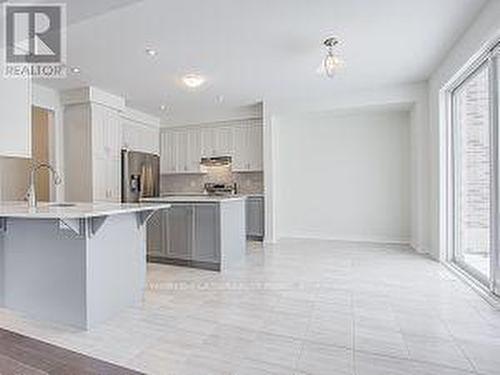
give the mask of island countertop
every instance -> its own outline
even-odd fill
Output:
[[[156,202],[159,203],[216,203],[236,201],[243,200],[247,197],[243,195],[231,195],[227,196],[223,195],[203,195],[169,195],[158,197],[141,199],[141,202],[150,203]]]
[[[0,218],[48,219],[68,219],[89,218],[123,214],[170,208],[171,204],[165,203],[93,203],[39,203],[37,207],[28,207],[27,202],[17,201],[10,202],[0,202]]]

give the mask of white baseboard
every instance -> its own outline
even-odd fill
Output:
[[[420,254],[427,255],[431,255],[429,251],[422,246],[415,244],[410,243],[410,247],[416,252]]]
[[[293,234],[295,235],[281,235],[278,240],[293,239],[299,239],[308,240],[306,239],[315,240],[335,241],[344,242],[350,242],[369,243],[380,244],[403,245],[410,246],[410,240],[408,239],[379,238],[375,237],[347,237],[325,236],[319,235],[303,234],[299,235]]]

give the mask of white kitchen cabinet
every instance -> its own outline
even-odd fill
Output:
[[[201,146],[202,148],[201,155],[205,157],[222,156],[231,156],[234,152],[234,133],[232,127],[208,127],[200,129],[201,135]]]
[[[160,148],[159,144],[160,138],[160,134],[159,129],[147,126],[129,119],[122,119],[122,148],[129,150],[136,151],[158,154],[160,153]]]
[[[92,152],[94,156],[108,160],[119,160],[121,157],[120,153],[122,141],[121,120],[119,113],[111,109],[93,103],[91,107],[92,125]]]
[[[182,173],[186,173],[189,172],[189,152],[188,148],[189,140],[189,135],[188,131],[182,130],[180,131],[176,131],[176,143],[175,147],[177,148],[177,166],[176,170]]]
[[[235,149],[233,159],[233,171],[239,172],[256,171],[262,171],[263,167],[263,141],[262,137],[263,135],[261,126],[243,126],[234,128]]]
[[[97,158],[93,162],[93,178],[94,182],[93,201],[98,202],[120,202],[121,198],[120,175],[120,170],[121,166],[120,162],[121,161]]]
[[[164,174],[187,173],[200,173],[199,161],[202,157],[231,156],[233,160],[232,170],[238,172],[263,171],[263,137],[262,126],[257,121],[253,122],[233,125],[225,123],[219,126],[193,127],[184,127],[172,128],[163,130],[161,138],[161,170]]]
[[[248,143],[252,146],[247,149],[248,154],[247,158],[249,166],[248,170],[253,171],[259,171],[263,169],[263,128],[259,126],[253,126],[248,128]]]
[[[187,166],[189,172],[198,173],[200,172],[200,163],[202,155],[201,150],[201,134],[199,129],[195,128],[187,130]]]
[[[93,201],[120,202],[121,159],[122,131],[121,124],[121,118],[118,111],[96,104],[91,104],[91,124],[93,164],[93,178],[94,184]]]
[[[162,174],[171,174],[177,172],[177,133],[172,131],[164,131],[161,136],[161,149],[160,168]]]
[[[115,202],[117,203],[121,201],[121,160],[112,159],[106,161],[106,184],[105,197],[104,201]]]
[[[233,162],[232,167],[233,171],[243,171],[249,168],[248,158],[249,150],[251,147],[248,136],[248,127],[236,127],[233,129],[234,137],[234,147]]]
[[[168,173],[168,168],[167,164],[169,161],[169,155],[167,155],[168,146],[167,143],[168,142],[167,137],[168,136],[166,132],[162,132],[161,134],[160,132],[160,174],[164,174]]]
[[[200,129],[201,135],[201,153],[202,157],[210,157],[217,156],[217,148],[216,133],[216,129],[208,127]]]
[[[164,130],[161,137],[161,170],[163,174],[182,173],[200,173],[200,163],[202,152],[202,135],[199,129],[182,128],[182,129],[177,128],[173,130]]]
[[[31,83],[29,79],[5,78],[0,75],[0,112],[1,116],[0,125],[0,156],[31,158]]]
[[[84,103],[66,106],[64,114],[65,132],[65,177],[66,197],[68,201],[93,202],[119,202],[121,198],[121,147],[122,143],[121,120],[119,111],[96,103]]]
[[[234,132],[232,127],[220,127],[215,129],[215,143],[216,143],[215,147],[217,156],[233,156],[234,152]]]

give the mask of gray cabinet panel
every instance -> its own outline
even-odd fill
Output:
[[[219,271],[240,261],[244,255],[246,250],[245,231],[245,199],[217,202],[194,202],[172,203],[171,208],[163,211],[163,215],[151,218],[148,228],[148,261],[194,267]],[[158,230],[162,233],[158,236]]]
[[[163,225],[163,217],[168,210],[162,210],[157,212],[148,220],[147,227],[147,252],[148,256],[161,256],[163,251],[163,241],[162,237]]]
[[[219,250],[220,246],[219,229],[220,228],[219,221],[220,217],[218,204],[196,204],[194,207],[194,249],[193,260],[204,262],[220,262],[220,254]]]
[[[246,217],[247,237],[261,239],[264,237],[264,197],[248,197],[246,203]]]
[[[193,207],[190,205],[172,205],[167,216],[166,225],[167,230],[163,232],[166,237],[164,240],[166,247],[166,256],[173,258],[185,260],[190,260],[192,257],[193,235]]]

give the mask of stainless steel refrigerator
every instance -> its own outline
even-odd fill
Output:
[[[122,202],[127,203],[131,203],[138,202],[141,198],[158,197],[160,192],[160,163],[159,156],[148,153],[126,150],[122,150]]]

